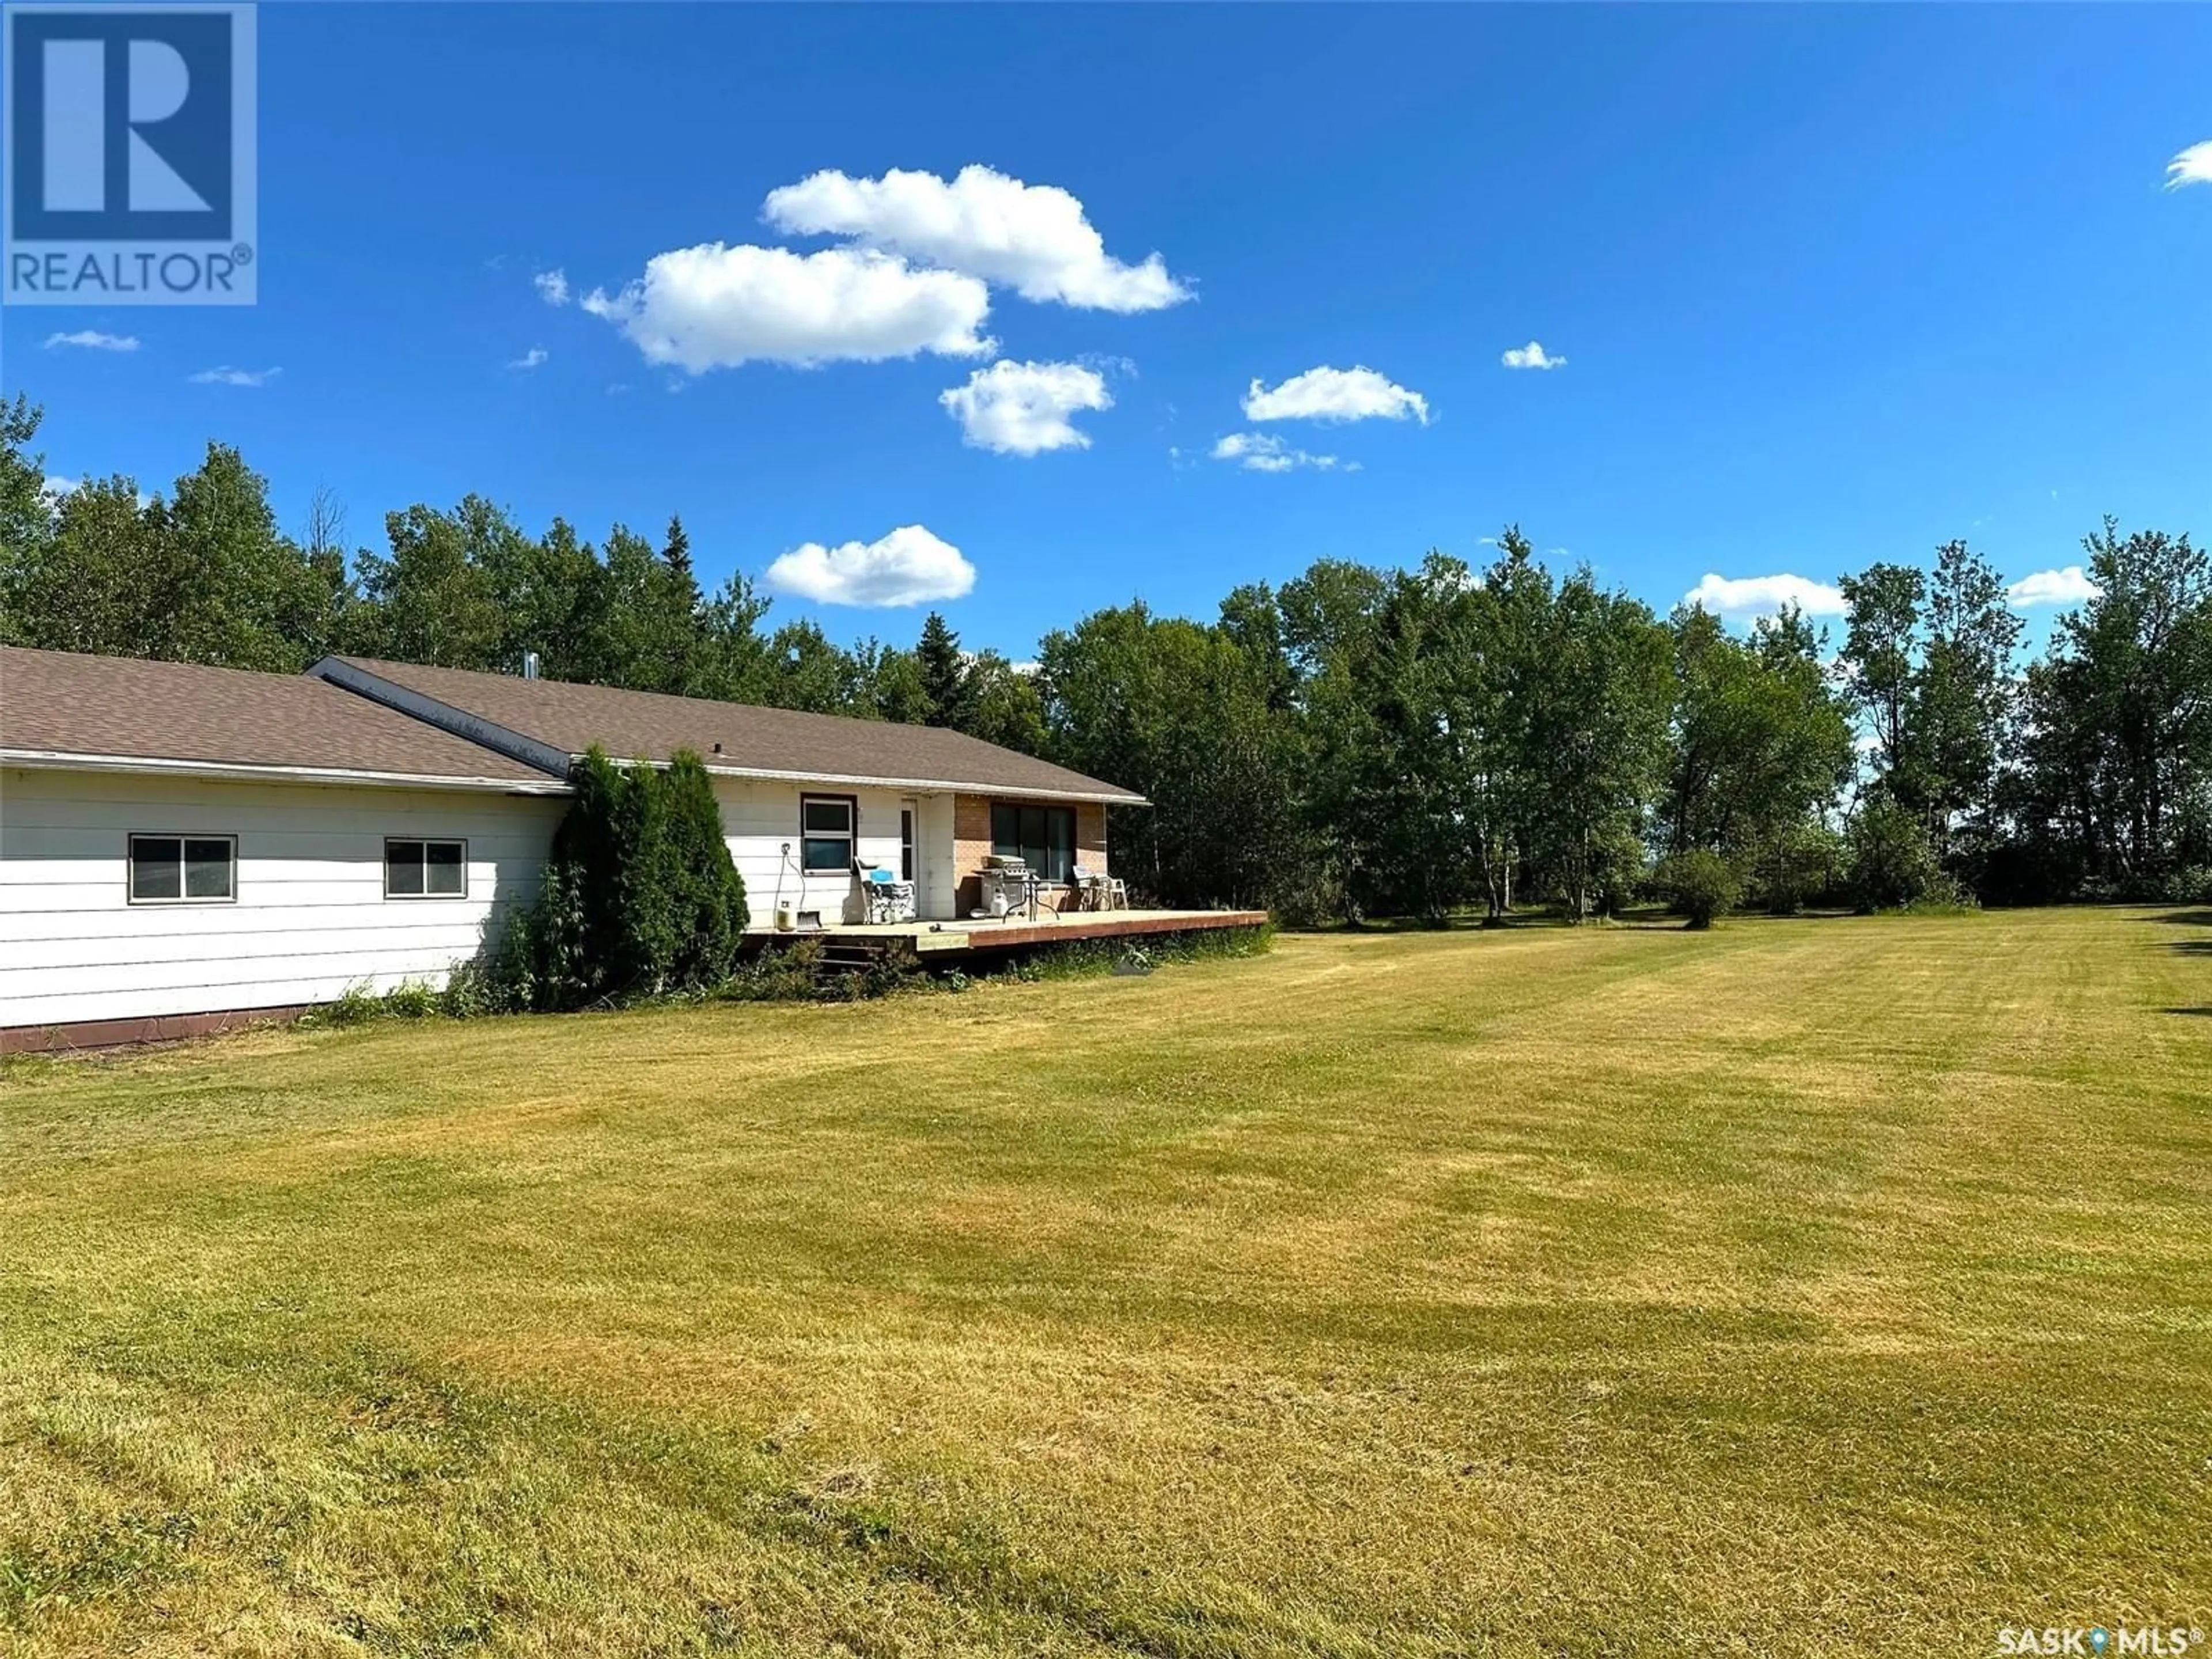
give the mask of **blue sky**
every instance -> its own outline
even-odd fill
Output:
[[[776,615],[815,614],[834,635],[910,640],[926,608],[829,605],[799,594],[973,587],[939,604],[969,641],[1026,655],[1040,631],[1133,596],[1201,617],[1237,582],[1287,578],[1324,555],[1409,563],[1433,546],[1480,561],[1505,520],[1663,609],[1705,577],[1833,576],[1965,535],[2014,578],[2068,566],[2100,515],[2212,535],[2212,151],[2197,152],[2202,186],[2167,189],[2169,162],[2212,136],[2212,9],[1382,7],[908,9],[285,4],[261,8],[260,303],[254,308],[13,309],[0,319],[0,381],[46,404],[51,472],[126,471],[161,488],[214,436],[240,444],[295,528],[318,485],[343,500],[351,540],[380,544],[386,509],[483,492],[538,528],[557,512],[596,539],[616,520],[653,532],[680,510],[707,577],[784,565]],[[1509,368],[1502,354],[1534,341],[1560,367]],[[133,350],[47,342],[83,331],[136,340]],[[867,566],[842,551],[909,526]]]

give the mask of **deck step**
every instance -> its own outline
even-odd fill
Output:
[[[815,959],[817,977],[842,976],[873,970],[890,957],[902,953],[908,941],[895,938],[876,939],[833,936],[823,939]]]

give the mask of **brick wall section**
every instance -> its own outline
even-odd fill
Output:
[[[994,799],[1016,798],[958,794],[954,802],[955,873],[957,914],[963,916],[980,903],[980,870],[992,852],[991,808]],[[1076,860],[1086,872],[1106,872],[1109,868],[1105,805],[1097,803],[1079,803],[1075,808]]]
[[[977,873],[991,853],[990,800],[986,797],[962,794],[955,797],[954,813],[956,915],[964,917],[980,903],[980,882]]]
[[[1075,861],[1087,872],[1103,874],[1108,872],[1106,809],[1103,804],[1085,803],[1077,805],[1075,830],[1077,851]]]

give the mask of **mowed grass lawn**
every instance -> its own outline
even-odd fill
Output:
[[[55,1654],[1340,1654],[1992,1651],[2004,1624],[2212,1625],[2212,913],[2091,909],[1956,917],[1737,921],[1704,936],[1653,927],[1285,939],[1269,957],[853,1006],[723,1006],[586,1018],[269,1034],[129,1060],[11,1067],[0,1085],[0,1650]]]

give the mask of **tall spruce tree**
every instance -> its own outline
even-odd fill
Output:
[[[973,729],[976,713],[975,688],[970,666],[960,647],[959,638],[940,613],[932,610],[924,622],[914,656],[918,659],[926,723],[964,731]]]

